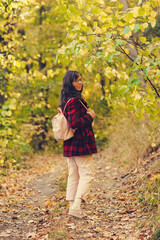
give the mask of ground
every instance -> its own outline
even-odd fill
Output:
[[[41,239],[54,239],[59,240],[68,239],[87,240],[85,239],[128,240],[136,240],[140,239],[144,240],[151,239],[154,227],[151,223],[151,213],[147,208],[143,208],[141,203],[138,200],[139,189],[144,177],[157,173],[153,165],[160,157],[160,150],[151,154],[137,166],[137,168],[125,167],[116,162],[110,162],[107,158],[107,152],[100,150],[98,154],[94,155],[95,179],[90,193],[88,197],[87,202],[82,204],[82,207],[87,214],[86,218],[81,220],[68,216],[68,203],[65,199],[66,181],[68,172],[67,169],[66,159],[59,155],[55,155],[43,154],[25,158],[24,164],[19,171],[11,169],[9,175],[1,177],[0,194],[0,240],[21,240],[30,239],[34,240]]]

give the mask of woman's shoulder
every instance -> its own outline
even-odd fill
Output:
[[[84,105],[85,104],[87,107],[87,102],[83,99],[73,98],[71,98],[66,101],[67,105],[67,107],[76,108],[81,108],[82,104],[81,103],[82,101]]]

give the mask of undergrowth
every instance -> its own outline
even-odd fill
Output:
[[[142,163],[157,150],[159,149],[160,143],[159,135],[160,131],[160,126],[159,121],[152,121],[146,114],[143,119],[138,119],[134,113],[128,110],[122,109],[124,108],[119,108],[112,116],[111,118],[108,118],[109,144],[106,151],[107,158],[113,162],[117,163],[127,172],[138,170]],[[152,220],[147,220],[152,224],[153,230],[157,228],[160,222],[160,162],[156,158],[153,165],[152,163],[151,174],[142,178],[136,193],[136,197],[141,206],[143,211],[150,211]]]
[[[109,136],[109,145],[107,148],[107,152],[110,157],[112,161],[117,161],[123,166],[133,167],[133,168],[137,167],[140,162],[144,158],[149,154],[151,150],[158,146],[160,142],[159,137],[160,129],[160,125],[158,121],[153,122],[146,116],[142,119],[137,119],[133,112],[127,111],[123,109],[119,109],[119,111],[115,114],[108,120]]]

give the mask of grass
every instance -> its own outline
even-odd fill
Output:
[[[136,168],[147,155],[159,145],[160,141],[158,140],[159,136],[158,134],[160,130],[160,124],[153,122],[149,119],[147,117],[143,119],[137,120],[135,116],[131,112],[127,112],[122,114],[123,117],[120,117],[120,113],[118,113],[113,118],[109,120],[109,145],[107,149],[107,155],[110,156],[111,160],[119,162],[120,166],[131,168]]]
[[[66,231],[62,229],[63,230],[54,229],[56,230],[52,230],[49,235],[49,238],[47,239],[51,240],[53,239],[56,240],[62,240],[66,239],[67,235],[67,232]]]
[[[157,153],[157,157],[154,157],[154,154],[158,149],[160,145],[159,133],[160,131],[160,123],[151,121],[147,116],[142,119],[137,120],[133,113],[128,111],[120,112],[120,109],[114,116],[114,118],[110,119],[108,124],[109,130],[109,144],[106,151],[107,159],[117,163],[121,166],[126,173],[131,171],[137,169],[141,168],[141,164],[146,163],[146,160],[153,164],[150,167],[150,172],[149,176],[143,177],[137,187],[136,197],[141,206],[143,211],[149,211],[151,215],[151,218],[147,220],[148,224],[152,224],[152,229],[158,228],[160,221],[159,217],[160,213],[160,162],[158,158],[158,151]],[[150,161],[151,158],[155,160]]]

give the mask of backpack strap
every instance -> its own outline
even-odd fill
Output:
[[[78,99],[85,108],[87,111],[88,109],[82,101]]]
[[[74,98],[70,98],[66,103],[63,110],[63,115],[64,113],[68,103],[71,99],[75,99]]]

